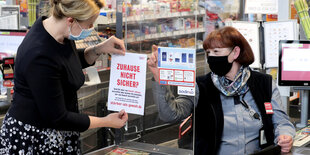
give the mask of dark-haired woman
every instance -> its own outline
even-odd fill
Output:
[[[276,85],[272,80],[271,76],[266,74],[260,73],[252,70],[249,65],[254,62],[254,56],[252,50],[244,37],[234,27],[225,27],[211,32],[203,42],[203,46],[206,52],[208,62],[211,72],[196,79],[196,93],[195,97],[182,96],[174,97],[166,87],[158,84],[157,51],[155,45],[153,55],[148,61],[149,68],[153,73],[155,81],[153,84],[153,93],[155,102],[158,106],[161,119],[168,122],[179,121],[189,116],[195,110],[195,140],[194,153],[199,155],[224,154],[233,154],[240,155],[253,153],[271,145],[279,145],[282,152],[289,152],[292,146],[295,129],[287,115],[283,110],[279,91]]]

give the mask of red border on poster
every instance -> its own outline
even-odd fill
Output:
[[[159,84],[164,85],[171,85],[178,86],[191,87],[195,87],[195,83],[196,75],[194,70],[190,70],[174,69],[160,68],[159,71]],[[161,79],[160,72],[162,70],[169,70],[173,71],[173,78],[172,76],[171,80]],[[184,81],[184,74],[185,71],[192,72],[193,72],[193,80],[192,82]],[[179,81],[175,80],[175,71],[183,71],[183,80],[181,81]],[[192,86],[186,85],[169,84],[169,82],[174,82],[179,83],[177,82],[187,84],[192,84]]]

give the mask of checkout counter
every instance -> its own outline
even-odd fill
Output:
[[[126,142],[116,146],[114,145],[91,152],[85,155],[124,155],[122,154],[131,155],[138,155],[136,154],[143,155],[192,155],[194,154],[192,150],[180,149],[171,148],[155,145],[143,143],[135,142]],[[305,146],[307,147],[294,147],[290,153],[285,153],[285,155],[310,155],[310,146]],[[264,151],[253,155],[281,155],[281,153],[267,152]]]
[[[85,155],[125,155],[123,154],[130,155],[169,155],[192,155],[194,154],[192,150],[180,149],[172,148],[161,146],[143,143],[135,142],[125,142],[119,145],[115,145],[104,148],[91,152]],[[310,155],[310,146],[307,146],[303,147],[293,147],[291,152],[289,153],[285,153],[285,155]],[[262,152],[252,155],[279,155],[282,153],[274,153],[278,151],[262,151]]]
[[[135,142],[124,142],[117,146],[115,145],[104,148],[88,153],[87,155],[121,155],[122,153],[124,154],[137,155],[159,155],[163,154],[180,155],[192,155],[193,153],[193,151],[192,150],[180,149],[172,148],[161,146],[143,143]]]

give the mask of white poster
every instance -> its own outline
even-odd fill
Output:
[[[245,13],[251,14],[249,13],[256,14],[278,14],[278,0],[246,0],[245,5]]]
[[[144,115],[145,93],[146,85],[145,80],[146,82],[146,69],[147,55],[143,54],[126,53],[126,56],[118,55],[112,55],[111,64],[110,81],[109,85],[108,106],[108,110],[119,111],[123,109],[128,113],[142,115]]]
[[[292,20],[290,21],[285,21],[269,22],[265,22],[264,25],[265,53],[265,64],[266,68],[274,67],[278,67],[278,63],[279,54],[278,56],[279,50],[279,41],[282,40],[297,40],[298,38],[298,34],[299,34],[297,26],[297,22],[296,20]]]
[[[158,57],[159,79],[159,84],[166,85],[184,86],[189,87],[194,87],[195,85],[195,79],[196,73],[195,75],[196,67],[196,49],[179,48],[159,47],[158,50]]]
[[[250,66],[254,68],[261,68],[260,61],[260,57],[259,38],[259,24],[255,22],[249,22],[236,21],[232,22],[227,22],[226,24],[227,26],[231,26],[237,29],[244,37],[248,42],[251,47],[254,54],[255,60]]]
[[[16,30],[19,29],[18,20],[18,15],[16,14],[12,15],[8,15],[0,17],[0,29],[9,29],[13,30],[12,29]]]

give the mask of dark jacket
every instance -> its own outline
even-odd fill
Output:
[[[30,30],[19,47],[16,58],[14,81],[14,92],[12,104],[10,107],[9,112],[10,116],[26,124],[30,124],[39,128],[50,128],[59,130],[74,131],[84,131],[88,129],[90,122],[89,117],[85,114],[78,114],[78,105],[77,90],[84,84],[85,78],[82,69],[89,66],[84,58],[84,54],[83,50],[78,53],[74,50],[72,41],[65,39],[63,44],[58,43],[45,29],[42,22],[48,17],[40,17],[35,23]]]
[[[195,155],[206,155],[217,154],[221,141],[223,130],[224,123],[223,112],[220,96],[220,92],[214,85],[211,78],[211,73],[207,74],[207,75],[197,78],[197,83],[199,87],[200,96],[199,97],[198,104],[195,110]],[[272,79],[270,75],[260,73],[255,71],[251,71],[251,75],[247,83],[262,117],[267,142],[266,146],[274,144],[274,136],[272,120],[272,115],[267,115],[264,106],[264,102],[271,102],[272,90]]]

